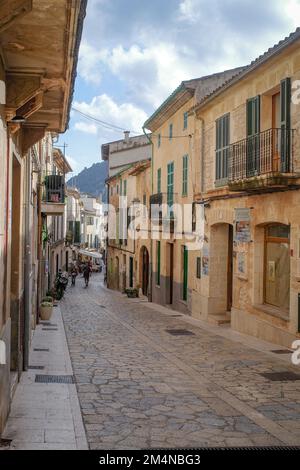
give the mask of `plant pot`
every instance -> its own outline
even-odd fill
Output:
[[[49,320],[51,317],[53,309],[53,306],[41,306],[40,309],[40,316],[41,320]]]
[[[138,296],[138,291],[135,289],[131,290],[127,289],[126,292],[128,298],[137,298]]]

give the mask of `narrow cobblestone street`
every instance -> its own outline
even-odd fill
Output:
[[[140,299],[133,300],[103,287],[101,275],[93,275],[89,287],[84,289],[82,278],[78,278],[76,288],[69,288],[61,305],[82,414],[90,449],[172,448],[212,446],[241,446],[296,445],[300,444],[300,381],[274,382],[264,377],[260,373],[290,371],[299,372],[298,368],[272,354],[259,351],[193,324],[177,313],[148,303]],[[188,329],[189,335],[174,336],[167,331]]]

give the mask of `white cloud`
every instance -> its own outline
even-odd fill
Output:
[[[130,103],[125,103],[119,104],[106,94],[100,95],[92,98],[91,102],[74,102],[73,106],[80,111],[96,118],[113,124],[120,127],[133,131],[141,132],[141,128],[147,117],[146,113],[141,109]],[[86,127],[82,126],[83,122],[77,122],[74,127],[78,129],[79,124],[79,130],[90,133],[89,122]],[[96,128],[103,134],[103,126],[95,124]],[[119,134],[123,134],[121,130]],[[105,132],[107,133],[107,128]]]
[[[96,124],[79,121],[80,122],[76,122],[74,126],[74,129],[77,130],[90,134],[96,135],[97,133],[97,128]]]
[[[199,3],[195,0],[183,0],[179,5],[179,12],[178,19],[182,21],[186,21],[192,23],[196,23],[199,17],[199,8]]]
[[[98,49],[88,43],[87,41],[83,40],[80,47],[78,67],[78,71],[82,78],[89,82],[93,83],[97,85],[101,83],[101,64],[105,57],[107,53],[105,49],[98,50]]]
[[[182,56],[179,47],[172,44],[164,43],[160,43],[149,47],[142,48],[135,44],[127,49],[120,45],[112,49],[110,53],[106,55],[105,61],[114,75],[118,76],[121,80],[125,81],[131,95],[137,102],[149,104],[154,107],[158,106],[168,95],[175,88],[179,85],[182,80],[195,77],[199,71],[199,65],[190,54],[188,48],[185,48],[186,56]]]
[[[75,174],[79,171],[81,167],[81,163],[79,162],[75,159],[69,155],[66,155],[66,158],[72,169],[72,172],[69,174],[67,176],[68,180],[75,172]]]

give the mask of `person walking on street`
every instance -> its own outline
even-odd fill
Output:
[[[71,271],[71,275],[72,285],[75,286],[75,283],[78,272],[76,267],[74,263]]]
[[[89,281],[91,270],[90,266],[87,262],[83,270],[83,273],[85,281],[85,286],[88,287]]]

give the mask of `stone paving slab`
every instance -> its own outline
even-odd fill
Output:
[[[108,290],[101,285],[101,275],[93,275],[89,287],[85,288],[80,278],[76,286],[68,291],[61,305],[83,418],[90,448],[96,449],[171,448],[215,446],[300,445],[298,422],[300,418],[300,382],[271,383],[259,374],[266,371],[275,372],[286,370],[300,371],[279,357],[269,354],[250,339],[251,347],[230,335],[217,334],[223,330],[211,326],[207,329],[198,324],[188,321],[185,316],[172,317],[167,309],[143,302],[133,301],[116,292]],[[166,330],[185,328],[193,332],[194,336],[171,336]]]
[[[88,448],[75,384],[35,383],[35,374],[74,375],[70,359],[63,322],[61,316],[60,307],[55,307],[50,323],[57,323],[57,331],[43,331],[43,323],[37,326],[32,342],[29,361],[29,365],[41,365],[45,368],[41,370],[30,369],[22,374],[20,382],[17,387],[12,403],[9,418],[2,437],[12,440],[10,449],[27,450],[49,450],[60,449],[71,450]],[[48,348],[50,352],[34,351],[35,348]]]

